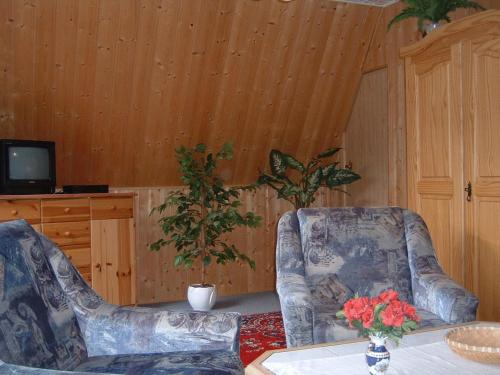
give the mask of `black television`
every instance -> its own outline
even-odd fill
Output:
[[[0,139],[0,194],[43,194],[54,193],[56,184],[55,157],[55,142],[46,141],[20,140]]]

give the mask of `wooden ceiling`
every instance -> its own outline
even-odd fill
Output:
[[[174,147],[205,142],[214,148],[229,140],[235,141],[236,158],[224,173],[231,183],[252,182],[260,169],[266,167],[268,151],[275,148],[306,158],[330,146],[338,145],[350,115],[370,42],[382,13],[382,8],[320,0],[297,0],[292,2],[241,0],[63,0],[1,0],[0,8],[0,137],[56,140],[57,145],[58,184],[105,183],[115,186],[154,186],[179,184]]]

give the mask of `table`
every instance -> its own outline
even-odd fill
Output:
[[[364,354],[366,350],[368,341],[359,339],[335,343],[316,345],[300,348],[278,350],[266,352],[249,365],[245,371],[245,375],[265,375],[269,374],[284,375],[321,375],[350,374],[348,375],[368,374]],[[388,345],[391,355],[391,361],[387,375],[477,375],[500,375],[500,365],[486,364],[467,360],[457,355],[449,349],[444,339],[446,333],[457,326],[447,326],[446,328],[421,331],[405,336],[399,347],[390,344]],[[499,324],[493,323],[475,322],[474,324]]]

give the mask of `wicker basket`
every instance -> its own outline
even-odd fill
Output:
[[[454,329],[447,333],[445,339],[448,345],[454,352],[463,357],[474,361],[490,363],[500,363],[500,326],[467,326]]]

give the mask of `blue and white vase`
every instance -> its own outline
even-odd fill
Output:
[[[384,375],[388,369],[390,360],[390,354],[385,345],[387,337],[381,336],[370,336],[370,342],[366,354],[366,361],[369,368],[369,373],[372,375]]]

